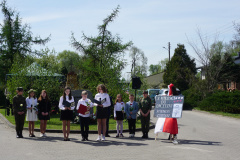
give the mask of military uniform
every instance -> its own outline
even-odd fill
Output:
[[[21,138],[22,136],[22,132],[24,124],[25,117],[26,113],[26,103],[25,98],[21,95],[16,95],[15,97],[14,95],[13,101],[13,105],[15,120],[16,128],[17,136]],[[22,112],[23,110],[24,114],[20,115],[19,116],[18,112]]]
[[[150,98],[149,97],[145,98],[144,97],[140,100],[139,105],[139,110],[140,108],[145,115],[149,110],[153,109],[152,108],[152,103]],[[147,138],[148,136],[149,129],[150,117],[150,112],[147,117],[143,117],[141,114],[141,125],[143,134],[143,138]]]

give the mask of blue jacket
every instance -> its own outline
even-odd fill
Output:
[[[129,117],[130,115],[132,119],[136,119],[136,115],[138,111],[138,103],[134,101],[133,100],[132,108],[133,106],[133,111],[130,111],[130,101],[126,103],[125,108],[125,112],[127,116],[127,119],[131,119]],[[132,114],[129,113],[132,112]]]

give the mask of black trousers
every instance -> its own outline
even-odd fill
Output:
[[[25,114],[21,115],[20,115],[16,113],[17,114],[14,114],[15,117],[16,131],[19,135],[22,131],[24,126]]]
[[[83,138],[88,138],[89,125],[90,121],[90,117],[84,117],[80,116],[80,120],[81,132]]]
[[[141,117],[141,122],[142,132],[145,133],[149,132],[149,128],[150,118],[148,117]]]
[[[128,119],[129,135],[130,134],[135,134],[136,124],[136,119]]]
[[[109,116],[106,120],[106,135],[110,134],[108,133],[109,129]]]

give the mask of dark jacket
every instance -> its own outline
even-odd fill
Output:
[[[17,114],[17,112],[21,112],[22,111],[26,113],[26,102],[25,97],[24,97],[21,95],[18,95],[14,96],[13,100],[13,104],[14,114]]]

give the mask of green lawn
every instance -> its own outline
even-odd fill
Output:
[[[213,114],[220,115],[230,117],[236,118],[240,119],[240,114],[227,113],[218,111],[217,112],[211,111],[205,111]],[[193,109],[198,110],[202,111],[199,109],[201,108],[196,107]]]
[[[50,119],[47,124],[47,129],[52,129],[61,130],[62,128],[62,122],[60,120],[60,114],[56,114],[58,115],[52,115]],[[5,116],[5,109],[0,109],[0,113],[6,117],[10,123],[15,124],[14,116],[10,115],[11,116]],[[116,130],[116,122],[112,117],[109,121],[109,129],[112,130]],[[80,125],[78,124],[71,124],[71,130],[80,130]],[[94,124],[90,124],[89,129],[92,130],[97,130],[97,125],[95,122]],[[126,120],[124,120],[123,123],[123,129],[128,129],[128,124]],[[141,126],[140,120],[138,120],[136,124],[136,128],[140,128]],[[36,121],[38,122],[35,122],[35,128],[39,128],[40,126],[40,121]],[[26,120],[25,123],[24,127],[28,127],[28,123]]]

